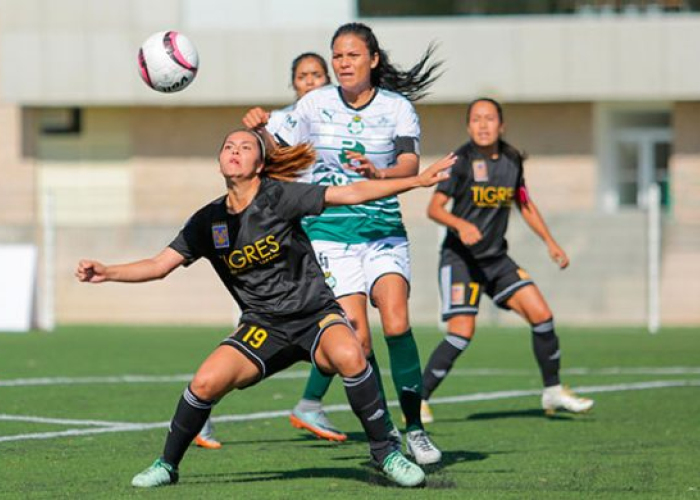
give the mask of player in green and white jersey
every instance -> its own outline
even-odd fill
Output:
[[[434,81],[437,64],[428,63],[433,49],[428,50],[414,67],[404,73],[393,66],[370,28],[360,23],[351,23],[339,27],[332,39],[332,66],[339,85],[325,87],[305,95],[287,116],[285,125],[274,133],[277,142],[286,146],[310,141],[317,153],[317,162],[305,180],[320,185],[334,186],[349,185],[369,179],[386,179],[414,175],[419,166],[420,123],[411,102],[424,95],[426,87]],[[420,464],[437,463],[441,458],[441,453],[425,433],[420,418],[420,393],[422,378],[418,353],[409,322],[408,303],[410,276],[409,248],[398,199],[390,197],[352,207],[330,207],[318,216],[305,218],[303,222],[329,285],[356,330],[371,364],[378,367],[373,354],[367,314],[367,298],[379,310],[389,351],[392,375],[401,407],[406,418],[407,448]],[[342,441],[347,437],[331,424],[323,411],[321,402],[332,379],[313,369],[304,394],[290,417],[293,425],[307,429],[326,439]],[[249,111],[243,122],[248,127],[259,129],[268,122],[268,114],[259,107]],[[388,417],[385,425],[393,430],[399,444],[401,438]]]

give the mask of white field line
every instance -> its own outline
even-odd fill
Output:
[[[119,426],[128,426],[133,424],[126,422],[119,422],[96,420],[63,419],[59,418],[48,418],[32,416],[14,415],[0,414],[0,421],[12,421],[62,425],[80,425],[104,427]]]
[[[106,376],[74,377],[55,377],[25,378],[6,380],[0,380],[0,387],[13,387],[59,385],[96,384],[124,384],[189,382],[194,374],[177,374],[166,376],[134,375]],[[613,375],[648,375],[652,376],[669,375],[700,375],[700,367],[674,366],[670,367],[612,367],[596,369],[582,368],[572,368],[561,370],[562,375],[608,376]],[[450,372],[450,376],[524,376],[537,374],[537,370],[497,369],[454,369]],[[294,370],[276,374],[271,378],[278,379],[302,379],[308,377],[308,370]],[[391,373],[387,370],[382,370],[382,375]]]
[[[80,436],[118,432],[139,431],[169,427],[170,421],[165,422],[145,423],[140,424],[115,423],[111,426],[87,429],[71,429],[63,431],[25,434],[6,436],[0,436],[0,442],[49,439],[60,437]],[[674,380],[666,381],[662,380],[634,383],[576,387],[576,392],[588,394],[592,393],[613,392],[669,388],[676,387],[700,387],[700,378],[689,380]],[[431,404],[451,404],[532,396],[541,394],[541,390],[511,390],[485,393],[478,393],[466,395],[431,399]],[[290,414],[290,410],[278,410],[280,411],[260,412],[247,414],[218,416],[211,419],[215,422],[225,422],[246,421],[284,417]],[[326,412],[338,412],[351,410],[348,404],[325,406]],[[14,416],[19,421],[27,421],[27,416],[0,415],[4,421],[12,421]],[[86,425],[95,425],[93,421],[88,420],[84,421],[70,421]],[[398,401],[390,401],[388,406],[397,407]]]

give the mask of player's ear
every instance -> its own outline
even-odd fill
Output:
[[[371,55],[370,61],[370,65],[371,69],[374,69],[378,67],[380,61],[379,60],[380,56],[378,52],[376,52]]]

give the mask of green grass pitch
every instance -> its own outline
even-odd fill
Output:
[[[589,415],[560,414],[546,419],[539,408],[540,383],[526,328],[483,328],[434,397],[435,422],[427,428],[444,453],[443,465],[430,469],[425,489],[406,491],[389,485],[369,467],[367,447],[359,423],[346,408],[342,384],[335,380],[326,402],[336,409],[329,417],[350,435],[346,444],[322,442],[290,426],[285,415],[301,394],[308,365],[301,364],[251,389],[230,394],[215,408],[216,434],[225,446],[217,452],[191,448],[182,464],[179,485],[144,491],[130,487],[131,477],[148,465],[162,450],[165,428],[188,377],[226,333],[226,328],[80,326],[60,328],[52,334],[0,335],[0,498],[81,498],[90,499],[137,498],[354,499],[416,498],[437,499],[700,499],[700,328],[665,329],[653,337],[640,329],[606,328],[560,328],[564,382],[597,400]],[[415,329],[423,362],[443,335],[433,328]],[[395,399],[384,341],[375,335],[375,346],[391,401]],[[392,406],[395,421],[400,422],[400,412]]]

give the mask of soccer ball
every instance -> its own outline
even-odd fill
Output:
[[[175,31],[164,31],[153,34],[144,42],[139,50],[138,57],[139,73],[144,82],[152,89],[166,93],[178,92],[187,87],[194,79],[198,71],[199,59],[196,49],[190,40],[180,33]]]

